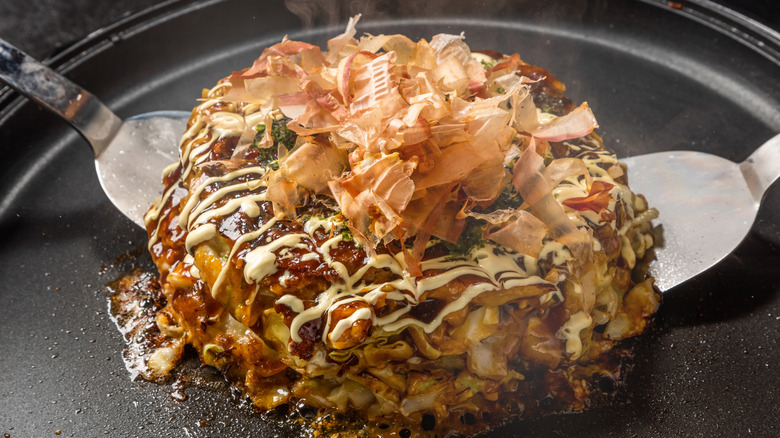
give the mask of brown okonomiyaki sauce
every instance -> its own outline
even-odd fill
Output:
[[[549,415],[564,414],[622,403],[625,398],[627,376],[633,365],[633,345],[637,342],[631,340],[601,356],[597,361],[585,366],[576,365],[554,372],[541,368],[526,375],[526,380],[519,383],[513,393],[507,394],[499,401],[503,408],[497,411],[485,410],[477,414],[467,413],[454,416],[438,425],[433,415],[422,415],[412,421],[402,418],[397,421],[385,418],[380,422],[366,421],[352,415],[314,408],[297,399],[267,411],[260,410],[242,395],[243,389],[224,378],[217,369],[203,365],[194,350],[187,348],[181,362],[167,378],[157,378],[149,374],[145,361],[154,350],[166,342],[155,321],[156,313],[165,307],[166,299],[161,293],[158,278],[152,273],[136,270],[108,284],[110,315],[127,342],[122,355],[126,367],[133,378],[170,386],[172,400],[188,403],[184,389],[190,387],[202,390],[223,392],[236,402],[238,409],[253,409],[261,418],[302,428],[313,436],[329,436],[343,433],[356,436],[401,437],[466,436],[483,433],[518,418],[531,419]],[[586,390],[589,398],[583,402],[575,393]],[[209,422],[200,422],[201,427],[208,427]]]
[[[163,193],[145,216],[150,252],[160,276],[136,271],[111,284],[111,314],[128,343],[124,357],[132,377],[173,384],[171,398],[185,402],[187,386],[225,390],[283,428],[300,427],[311,436],[471,436],[512,421],[573,412],[619,402],[635,338],[646,329],[661,300],[649,279],[634,268],[653,245],[650,222],[658,213],[627,187],[626,166],[605,148],[587,101],[577,106],[564,96],[565,86],[546,70],[495,52],[470,52],[462,36],[441,34],[416,42],[400,35],[353,39],[355,18],[344,34],[328,42],[328,56],[308,43],[285,40],[266,50],[250,69],[234,73],[203,92],[180,144],[180,160],[165,168]]]

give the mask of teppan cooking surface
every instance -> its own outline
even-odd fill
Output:
[[[145,233],[114,209],[98,185],[88,147],[65,125],[37,107],[7,96],[0,103],[0,194],[0,228],[3,237],[0,268],[0,432],[12,437],[67,436],[296,436],[292,427],[265,419],[221,389],[185,388],[186,401],[177,401],[172,386],[130,381],[120,356],[125,343],[108,316],[106,284],[135,267],[154,270],[145,251]],[[441,32],[464,33],[471,47],[520,53],[524,60],[548,68],[569,86],[567,94],[577,103],[587,99],[598,119],[606,144],[621,156],[658,150],[689,149],[708,151],[738,162],[780,129],[780,60],[773,58],[777,45],[760,33],[743,32],[739,22],[684,2],[681,10],[640,2],[610,1],[552,2],[512,2],[488,10],[463,1],[442,10],[416,1],[387,13],[381,7],[365,8],[358,32],[406,34],[415,39]],[[778,328],[780,324],[780,189],[771,189],[751,234],[737,251],[714,269],[666,294],[653,328],[637,342],[635,364],[624,391],[614,404],[582,413],[517,421],[491,432],[490,436],[660,436],[777,436],[780,413]],[[319,24],[323,17],[335,17],[344,24],[351,9],[298,17],[278,2],[235,1],[177,2],[135,17],[92,36],[57,62],[70,78],[93,92],[122,116],[159,109],[189,110],[203,89],[234,70],[250,65],[262,49],[285,36],[321,44],[344,27]]]

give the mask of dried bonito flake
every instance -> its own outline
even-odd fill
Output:
[[[344,33],[330,40],[324,53],[318,46],[286,39],[264,50],[250,68],[231,74],[202,96],[181,142],[181,160],[167,169],[164,194],[146,216],[150,250],[159,270],[166,304],[156,318],[170,339],[166,351],[147,365],[159,375],[168,372],[186,344],[194,346],[206,364],[219,368],[263,410],[304,403],[327,412],[350,412],[358,423],[321,422],[333,431],[368,426],[371,433],[393,436],[405,427],[420,433],[476,433],[514,416],[583,409],[590,404],[591,379],[617,376],[624,353],[617,340],[641,334],[659,303],[650,279],[632,279],[632,267],[653,243],[648,219],[654,212],[627,187],[625,170],[594,133],[597,123],[586,103],[576,106],[562,94],[566,87],[546,70],[526,63],[518,55],[471,51],[463,35],[440,34],[416,42],[402,35],[357,36],[355,16]]]

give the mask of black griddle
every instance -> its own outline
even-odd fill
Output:
[[[175,392],[171,386],[131,381],[120,357],[124,342],[108,316],[106,284],[134,268],[155,269],[144,251],[146,234],[115,210],[100,189],[88,146],[63,122],[8,92],[0,93],[0,279],[0,433],[15,437],[67,436],[222,437],[298,436],[296,428],[261,416],[223,389],[188,388]],[[358,32],[406,34],[415,39],[441,32],[465,33],[470,47],[520,53],[524,60],[548,68],[568,86],[567,94],[576,103],[587,100],[597,116],[606,145],[621,156],[659,150],[690,149],[715,153],[738,162],[780,129],[780,41],[770,29],[755,28],[739,16],[707,7],[707,2],[557,1],[500,2],[490,6],[459,1],[435,13],[427,2],[405,2],[398,8],[379,1],[363,16]],[[667,293],[652,329],[636,342],[636,358],[626,385],[613,404],[583,413],[514,421],[487,436],[588,437],[778,436],[780,432],[780,345],[780,189],[777,183],[768,194],[753,230],[736,252],[713,269]],[[291,14],[281,1],[233,0],[229,1],[174,1],[128,18],[76,44],[53,59],[52,63],[123,116],[160,109],[190,110],[201,90],[232,71],[250,65],[262,49],[285,36],[321,44],[342,31],[349,8],[312,10],[307,16]],[[183,390],[188,400],[175,401]]]

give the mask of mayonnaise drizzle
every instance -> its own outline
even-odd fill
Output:
[[[591,316],[583,311],[579,311],[570,317],[570,319],[560,327],[556,334],[558,338],[564,341],[564,345],[567,353],[569,353],[572,360],[575,360],[581,356],[583,347],[580,335],[580,332],[591,325],[592,320]]]
[[[205,224],[191,231],[187,236],[185,245],[188,256],[192,257],[190,255],[192,247],[211,239],[217,235],[217,227],[213,224]]]
[[[260,179],[250,180],[226,186],[211,194],[204,200],[200,199],[201,194],[207,186],[215,183],[224,182],[231,182],[238,178],[246,175],[255,174],[261,176],[265,173],[265,168],[256,166],[236,170],[219,177],[212,177],[207,179],[194,190],[190,190],[190,196],[187,202],[182,208],[179,218],[179,226],[183,229],[189,230],[195,222],[204,222],[210,218],[205,219],[199,218],[200,214],[206,209],[210,207],[221,199],[227,194],[232,192],[246,190],[253,190],[261,187]],[[246,198],[238,198],[238,204],[228,214],[237,209]],[[255,198],[262,201],[265,198]]]
[[[268,245],[258,247],[249,252],[245,257],[244,276],[247,283],[256,283],[267,276],[276,272],[277,268],[275,263],[276,259],[275,251],[283,247],[294,248],[308,249],[308,245],[301,243],[301,240],[310,238],[308,234],[289,234],[280,237],[274,240]]]
[[[330,340],[338,340],[344,333],[346,331],[351,328],[353,324],[359,320],[373,320],[374,318],[373,314],[369,308],[362,308],[357,310],[348,317],[339,321],[330,333]]]
[[[339,232],[317,246],[314,233],[322,229],[326,235],[338,226],[331,218],[313,217],[304,222],[303,233],[284,235],[251,250],[244,257],[243,277],[247,283],[255,284],[278,271],[277,258],[289,257],[292,247],[310,251],[301,258],[305,261],[321,260],[341,278],[318,295],[314,303],[308,309],[301,299],[291,294],[284,294],[276,300],[276,304],[288,306],[294,314],[290,328],[293,342],[302,342],[299,332],[304,324],[326,316],[321,341],[337,340],[358,321],[369,320],[389,333],[415,324],[429,334],[440,326],[447,316],[466,307],[473,299],[485,292],[516,287],[543,284],[551,286],[552,290],[539,296],[540,303],[563,297],[557,286],[539,277],[537,261],[549,257],[556,266],[572,259],[571,251],[555,240],[546,240],[538,259],[510,252],[490,244],[473,252],[470,260],[441,257],[421,262],[422,277],[415,279],[408,275],[403,254],[377,254],[351,275],[343,264],[332,257],[330,251],[345,239]],[[220,232],[214,222],[240,210],[252,219],[261,215],[258,203],[265,202],[264,167],[248,167],[235,170],[218,177],[204,178],[189,190],[189,196],[178,218],[179,227],[187,231],[186,248],[189,254],[195,246],[210,240]],[[231,112],[217,112],[198,118],[184,135],[185,141],[181,146],[181,181],[188,180],[194,166],[204,163],[214,142],[226,136],[240,136],[248,124],[247,117],[258,121],[267,115],[268,108],[263,106],[244,116]],[[482,280],[467,286],[458,297],[444,306],[432,320],[425,322],[406,316],[427,292],[443,287],[461,276],[476,276]],[[594,180],[601,180],[613,184],[609,208],[614,210],[617,201],[634,199],[627,187],[614,181],[609,172],[599,167],[598,163],[617,163],[614,156],[583,146],[570,145],[570,149],[580,154]],[[218,297],[232,259],[243,245],[259,238],[277,222],[272,217],[256,230],[242,235],[235,241],[212,288],[212,296]],[[332,312],[340,306],[360,300],[374,307],[381,299],[402,302],[397,311],[381,317],[375,316],[372,307],[361,307],[333,325]],[[588,187],[584,179],[570,177],[561,182],[553,191],[558,203],[571,198],[588,196]],[[574,353],[579,349],[575,337],[588,321],[585,315],[576,315],[558,333],[566,342],[567,351]],[[367,283],[363,277],[372,268],[390,270],[397,278],[380,284]],[[165,204],[179,185],[173,184],[144,218],[148,224],[157,220]],[[580,225],[583,219],[595,224],[601,220],[597,213],[589,211],[579,212],[568,209],[567,214]],[[203,192],[209,185],[225,183],[223,187],[201,199]],[[277,280],[285,288],[292,274],[286,270]],[[205,110],[220,100],[212,98],[200,105],[199,110]],[[156,242],[160,221],[150,237],[150,248]],[[632,223],[629,219],[619,231],[622,239]],[[626,202],[629,216],[633,219],[632,202]],[[225,200],[227,196],[242,191],[247,193]],[[251,304],[258,291],[257,287],[246,304]],[[175,170],[175,165],[165,169],[167,176]],[[632,247],[624,241],[623,250],[627,253]],[[625,253],[624,258],[632,260],[632,254]],[[211,89],[212,95],[224,84]],[[425,275],[432,270],[440,271],[434,275]]]

